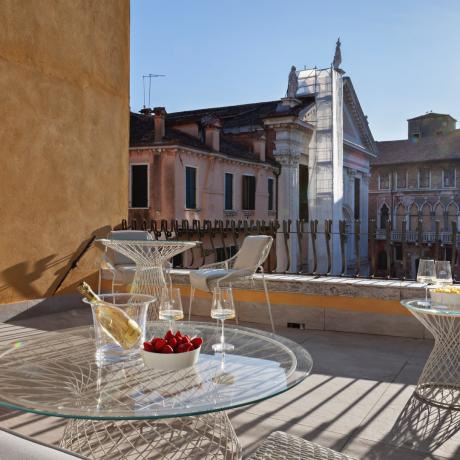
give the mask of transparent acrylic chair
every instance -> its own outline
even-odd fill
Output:
[[[190,271],[190,282],[191,286],[189,310],[189,318],[190,320],[192,309],[192,305],[196,289],[208,292],[212,292],[214,288],[228,283],[231,287],[231,283],[241,280],[250,280],[254,282],[254,275],[258,272],[261,274],[271,327],[274,333],[275,329],[271,309],[271,305],[263,269],[263,265],[269,254],[273,241],[272,236],[262,235],[255,235],[246,237],[240,249],[236,255],[227,260],[202,266],[200,269]]]

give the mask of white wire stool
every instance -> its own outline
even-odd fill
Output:
[[[353,458],[346,455],[321,446],[293,435],[279,431],[269,434],[269,436],[248,460],[353,460]]]
[[[421,399],[431,404],[446,408],[460,410],[460,310],[457,311],[442,307],[424,306],[417,300],[409,300],[400,302],[432,333],[434,340],[434,346],[421,374],[414,393]]]

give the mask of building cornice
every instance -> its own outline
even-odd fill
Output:
[[[249,165],[275,171],[279,169],[279,167],[275,165],[268,163],[246,160],[237,158],[214,152],[191,148],[172,144],[174,145],[155,146],[133,147],[128,148],[130,151],[141,150],[152,150],[154,155],[160,155],[162,151],[171,150],[176,151],[179,153],[192,153],[203,157],[210,158],[208,157],[216,158],[235,164]]]

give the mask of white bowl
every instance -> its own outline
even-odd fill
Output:
[[[199,358],[201,347],[188,352],[180,353],[162,353],[150,352],[140,349],[145,366],[151,369],[173,371],[190,367],[196,364]]]
[[[443,306],[452,308],[456,309],[460,309],[460,294],[446,293],[435,292],[435,291],[431,289],[430,294],[432,301],[433,306]]]

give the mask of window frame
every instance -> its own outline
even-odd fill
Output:
[[[417,172],[418,178],[418,183],[417,181],[418,189],[424,190],[428,190],[432,188],[431,186],[432,182],[432,173],[431,168],[425,168],[421,167],[423,168],[418,168]],[[420,180],[420,173],[422,169],[427,169],[429,173],[429,185],[426,187],[421,187]]]
[[[388,177],[388,188],[382,188],[381,183],[381,176],[383,175],[380,171],[378,178],[378,186],[379,190],[391,190],[391,172],[389,172],[387,173]]]
[[[442,170],[442,181],[441,188],[444,189],[455,189],[456,187],[456,169],[454,166],[453,172],[454,170],[453,185],[449,186],[446,186],[444,185],[445,171],[449,169],[443,167]]]
[[[257,184],[256,174],[245,173],[241,175],[241,207],[242,211],[255,211],[256,207]],[[252,209],[246,209],[244,206],[244,198],[245,200],[244,193],[244,178],[247,177],[252,177],[254,180],[254,208]]]
[[[271,177],[267,177],[267,210],[270,212],[275,210],[275,204],[276,200],[275,195],[275,181],[274,177],[269,176]],[[270,205],[270,188],[269,183],[271,182],[272,184],[271,197],[271,208]]]
[[[396,189],[399,190],[406,190],[409,188],[408,185],[408,171],[406,168],[405,173],[405,187],[400,187],[398,183],[398,178],[403,175],[398,172],[399,171],[395,171],[395,175],[396,175],[395,181]]]
[[[197,166],[185,164],[184,167],[184,173],[185,177],[184,184],[184,190],[185,194],[184,199],[184,204],[185,210],[197,211],[199,209],[198,198],[198,168]],[[195,171],[195,207],[188,207],[187,204],[187,168],[194,169]]]
[[[235,209],[235,189],[234,185],[235,181],[235,173],[228,171],[224,171],[224,207],[223,205],[224,211],[234,211]],[[231,208],[227,208],[226,203],[226,197],[227,199],[226,190],[226,181],[227,175],[231,175],[232,177],[232,185],[231,200],[232,206]]]
[[[129,209],[150,209],[150,163],[146,162],[140,163],[130,163],[129,176]],[[147,166],[147,207],[140,207],[132,205],[132,198],[133,192],[132,188],[133,184],[133,166]]]

